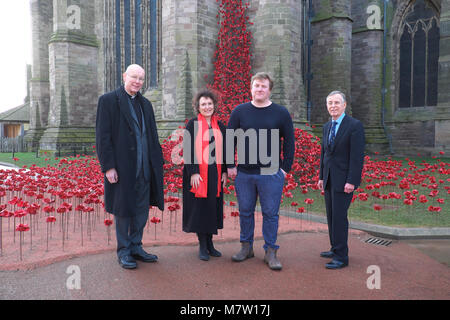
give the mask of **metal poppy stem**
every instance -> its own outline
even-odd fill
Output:
[[[30,233],[30,250],[32,250],[32,239],[33,229],[32,218],[32,214],[30,214],[30,224],[31,228]]]
[[[2,251],[3,253],[2,246],[2,218],[0,215],[0,256],[2,256]]]
[[[49,222],[47,222],[46,242],[46,252],[48,252],[48,248],[49,236]]]
[[[21,231],[20,235],[19,239],[20,237],[19,243],[20,241],[20,261],[22,261],[22,233]]]
[[[62,249],[64,252],[64,248],[65,232],[65,226],[64,224],[65,220],[64,222],[65,218],[65,213],[62,213],[62,220],[61,218],[62,222]]]
[[[84,212],[80,211],[80,221],[81,237],[81,246],[83,246],[83,221],[82,216],[83,218],[83,213]]]

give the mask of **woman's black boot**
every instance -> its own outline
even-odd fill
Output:
[[[207,234],[207,249],[210,256],[216,257],[220,257],[222,256],[221,252],[220,252],[214,248],[213,242],[212,239],[213,235],[211,234]]]
[[[207,248],[207,234],[201,233],[197,233],[198,238],[199,242],[199,259],[204,261],[208,261],[209,260],[209,256]]]

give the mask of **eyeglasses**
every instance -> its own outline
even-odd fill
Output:
[[[134,80],[134,81],[138,81],[143,82],[145,81],[145,78],[139,78],[138,76],[134,75],[130,75],[128,76]]]

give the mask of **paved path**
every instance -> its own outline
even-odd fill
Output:
[[[0,170],[5,170],[18,169],[18,167],[11,164],[10,166],[9,164],[0,162]]]
[[[151,264],[139,263],[137,270],[124,270],[117,263],[115,252],[80,257],[28,271],[0,271],[0,299],[110,299],[215,300],[284,300],[361,299],[365,300],[384,299],[450,299],[450,267],[421,252],[426,249],[418,243],[411,245],[404,241],[395,241],[387,247],[364,243],[367,235],[349,235],[350,266],[340,270],[328,270],[323,266],[329,260],[319,257],[319,252],[328,249],[327,233],[319,232],[291,232],[279,236],[279,257],[284,266],[282,272],[271,271],[262,261],[263,255],[262,240],[255,241],[255,257],[241,263],[232,262],[230,257],[239,249],[240,244],[236,241],[217,243],[216,247],[224,254],[222,258],[212,258],[207,262],[198,260],[198,246],[162,246],[145,248],[159,256],[159,262]],[[367,289],[368,277],[374,278],[374,272],[368,273],[368,268],[379,268],[381,289]],[[67,285],[77,286],[77,281],[71,281],[78,272],[72,274],[73,270],[80,270],[80,289],[69,289]],[[439,240],[441,248],[445,253],[450,244],[450,240]]]

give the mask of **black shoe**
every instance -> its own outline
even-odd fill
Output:
[[[120,265],[125,269],[135,269],[137,266],[136,262],[131,256],[127,255],[120,257],[118,259]]]
[[[141,248],[138,253],[137,253],[130,255],[137,260],[144,262],[156,262],[158,261],[158,257],[156,255],[150,254],[146,252]]]
[[[343,268],[349,265],[346,263],[336,260],[333,259],[330,263],[328,263],[325,265],[327,269],[338,269]]]
[[[333,258],[334,254],[332,251],[324,251],[326,252],[321,252],[320,255],[320,257],[327,258]]]

